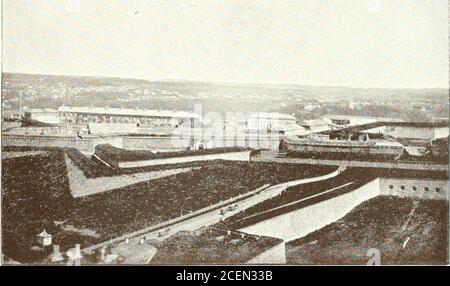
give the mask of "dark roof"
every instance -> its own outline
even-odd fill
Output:
[[[431,127],[429,128],[438,127],[448,127],[449,125],[449,121],[439,121],[435,122],[394,122],[384,123],[385,125],[390,126],[395,126],[414,127],[424,128]]]
[[[374,122],[370,123],[347,127],[335,130],[328,130],[320,132],[317,133],[320,134],[325,134],[329,135],[336,134],[336,133],[344,131],[345,132],[351,132],[356,133],[364,130],[378,127],[386,125],[385,123],[381,122]]]
[[[329,135],[344,131],[345,132],[349,132],[356,133],[365,130],[369,129],[383,126],[402,127],[430,128],[443,127],[449,127],[449,121],[440,121],[438,122],[374,122],[360,125],[352,126],[336,130],[328,130],[317,133],[322,134],[327,134]]]

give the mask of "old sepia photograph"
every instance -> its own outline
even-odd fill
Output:
[[[1,265],[84,266],[119,265],[182,266],[275,265],[279,266],[332,265],[449,265],[449,1],[441,0],[2,0],[1,19]],[[241,274],[223,272],[227,280],[271,280],[271,272]],[[207,282],[221,277],[183,271],[175,279]]]

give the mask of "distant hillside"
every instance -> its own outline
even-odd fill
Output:
[[[202,104],[204,111],[231,112],[240,111],[244,112],[253,111],[279,111],[289,113],[295,113],[299,119],[319,116],[334,110],[340,113],[354,113],[368,115],[380,106],[385,116],[412,114],[404,110],[416,106],[419,111],[423,105],[430,109],[423,114],[414,113],[414,117],[426,119],[432,116],[448,116],[448,89],[361,89],[346,87],[310,87],[292,84],[259,84],[215,83],[180,80],[146,81],[148,80],[100,77],[72,76],[38,75],[5,73],[2,76],[2,88],[3,110],[18,110],[19,102],[19,93],[22,93],[22,105],[32,107],[48,107],[55,108],[62,105],[123,107],[127,108],[192,110],[195,104]],[[359,103],[364,102],[364,108],[358,110],[354,108],[348,110],[349,100]],[[304,107],[309,104],[319,105],[311,110],[305,111]],[[369,105],[369,111],[365,111]]]

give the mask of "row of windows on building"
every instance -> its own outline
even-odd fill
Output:
[[[437,187],[433,190],[435,190],[435,192],[439,193],[441,192],[441,188]],[[424,186],[423,191],[427,192],[431,190],[430,189],[429,187],[425,187]],[[411,190],[416,191],[418,190],[418,187],[416,186],[412,186]],[[400,188],[402,190],[406,190],[406,187],[403,185],[401,185]],[[393,185],[389,185],[389,189],[393,190],[394,188],[394,186]]]
[[[188,124],[192,124],[191,119],[179,119],[168,117],[148,117],[126,116],[119,116],[99,115],[95,115],[73,114],[67,113],[62,117],[64,123],[90,123],[88,122],[97,123],[137,123],[144,126],[159,126],[161,127],[166,126],[170,126],[174,125],[179,126]]]
[[[174,119],[171,117],[153,117],[131,116],[121,116],[99,115],[95,115],[75,114],[67,114],[64,116],[61,117],[63,118],[70,119],[97,120],[123,120],[136,121],[140,120],[151,121],[171,121]]]

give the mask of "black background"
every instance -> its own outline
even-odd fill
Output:
[[[78,285],[109,285],[137,285],[141,286],[160,285],[175,285],[194,284],[199,285],[222,284],[272,284],[281,286],[288,285],[365,285],[369,284],[376,285],[407,285],[411,283],[418,283],[426,286],[435,283],[440,280],[438,275],[444,276],[442,281],[448,281],[449,267],[443,266],[433,266],[429,267],[415,266],[411,267],[401,266],[386,267],[382,266],[325,266],[321,267],[313,266],[177,266],[89,266],[80,267],[54,266],[49,267],[39,266],[5,266],[0,268],[0,281],[8,283],[4,279],[9,278],[13,285],[19,285],[24,280],[29,280],[28,285],[39,284],[45,285],[49,284],[62,285],[73,284]],[[220,277],[220,271],[252,270],[261,271],[272,270],[272,281],[222,281],[213,278],[206,284],[201,281],[176,281],[177,273],[184,271],[191,272],[207,272]]]

